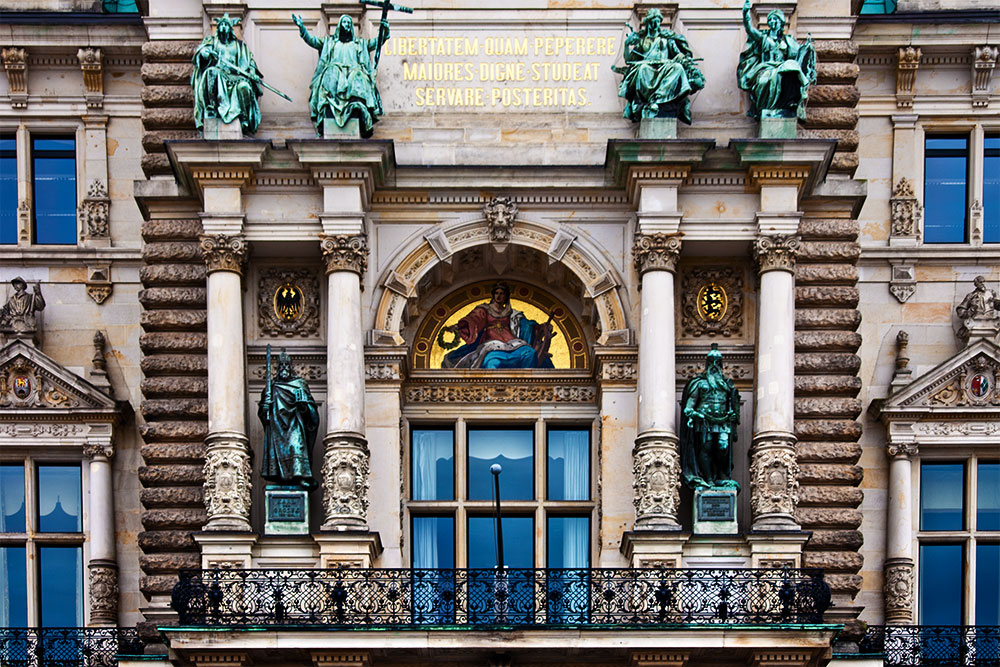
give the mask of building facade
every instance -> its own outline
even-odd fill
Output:
[[[488,7],[423,0],[406,9],[378,7],[349,2],[40,0],[3,5],[0,23],[0,276],[4,284],[0,356],[0,657],[2,664],[307,665],[429,664],[750,665],[1000,664],[1000,431],[999,427],[1000,87],[995,76],[1000,10],[981,2],[655,2],[498,3]],[[729,440],[716,440],[740,494],[696,492],[685,486],[694,418],[686,388],[717,355],[732,386]],[[760,101],[741,90],[741,56],[780,14],[794,40],[769,43],[798,57],[809,91],[799,117],[754,119]],[[682,76],[657,60],[645,84],[628,54],[656,18],[691,48]],[[690,125],[662,117],[685,114],[683,99],[659,117],[630,120],[638,89],[660,87],[667,71],[690,79]],[[259,121],[203,116],[205,95],[259,108]],[[311,117],[310,106],[355,105],[359,129]],[[205,72],[221,50],[241,48],[253,55],[235,71]],[[372,89],[345,45],[377,55]]]

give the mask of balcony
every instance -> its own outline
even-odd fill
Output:
[[[820,570],[770,569],[508,569],[499,574],[493,569],[429,569],[223,570],[184,571],[173,591],[172,606],[179,615],[180,627],[234,627],[339,628],[355,630],[474,630],[559,628],[628,630],[699,626],[801,626],[821,624],[831,594]]]
[[[111,667],[118,664],[118,655],[141,655],[144,647],[139,640],[135,629],[108,627],[89,627],[85,628],[0,628],[0,665],[8,667]]]
[[[860,645],[861,653],[882,655],[885,667],[948,666],[969,665],[979,667],[1000,666],[1000,626],[952,626],[903,625],[899,626],[870,626]]]

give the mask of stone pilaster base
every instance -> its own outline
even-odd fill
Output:
[[[765,531],[798,531],[801,527],[795,522],[794,513],[798,502],[799,468],[796,458],[795,437],[792,433],[769,432],[755,435],[751,452],[751,507],[753,519],[752,530],[756,532]]]
[[[204,529],[210,531],[250,532],[251,483],[251,462],[248,439],[245,435],[235,432],[216,432],[208,434],[206,442],[204,495],[208,521]]]
[[[750,548],[751,559],[750,568],[802,568],[802,549],[810,537],[810,533],[802,531],[793,531],[782,533],[751,534],[745,537]]]
[[[248,532],[239,533],[221,532],[204,532],[193,534],[193,538],[199,545],[202,555],[201,568],[206,569],[220,568],[229,569],[251,569],[253,565],[253,548],[258,538],[256,534]]]
[[[885,623],[894,625],[913,624],[914,585],[913,560],[909,558],[894,558],[886,560],[885,569]]]
[[[103,625],[114,626],[118,624],[118,601],[119,597],[118,576],[118,568],[115,562],[103,560],[91,560],[88,566],[89,575],[90,625],[102,626]]]
[[[378,532],[342,530],[344,531],[328,532],[313,535],[319,547],[319,567],[323,569],[341,566],[362,569],[372,568],[383,549]]]
[[[683,567],[683,553],[685,545],[690,538],[690,534],[677,531],[648,530],[650,531],[627,531],[623,536],[620,549],[632,568],[678,568]]]
[[[652,530],[679,531],[678,512],[680,501],[681,468],[677,436],[669,433],[643,433],[636,439],[633,451],[633,500],[636,516],[635,527],[637,531]]]
[[[324,439],[324,458],[322,470],[322,479],[324,514],[323,531],[346,530],[367,531],[367,520],[370,462],[369,450],[364,436],[352,433],[330,433]]]

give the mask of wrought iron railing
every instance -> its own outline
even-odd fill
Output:
[[[0,664],[4,667],[112,667],[118,664],[117,655],[141,655],[144,649],[135,629],[108,627],[89,627],[85,628],[0,628]]]
[[[493,569],[393,569],[259,570],[217,569],[182,572],[171,601],[183,626],[310,626],[361,629],[447,627],[468,629],[502,627],[607,627],[622,628],[673,625],[754,624],[818,624],[830,602],[830,591],[820,570],[774,569],[508,569],[499,574]]]
[[[884,627],[884,665],[888,667],[933,666],[952,666],[968,665],[977,667],[1000,666],[1000,626],[941,626],[919,625],[897,625]]]
[[[886,626],[880,625],[868,625],[865,634],[858,643],[858,652],[861,654],[880,655],[884,654],[885,634]]]

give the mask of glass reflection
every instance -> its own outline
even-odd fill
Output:
[[[984,241],[988,243],[995,243],[1000,242],[1000,134],[995,135],[986,135],[984,151],[984,182],[983,203]]]
[[[35,225],[34,230],[34,242],[40,244],[67,244],[72,245],[76,243],[76,215],[77,203],[75,141],[72,137],[33,138],[33,176]]]
[[[533,519],[529,517],[505,517],[502,520],[504,547],[504,565],[509,568],[534,568],[533,547],[534,543],[533,526]],[[493,517],[469,517],[468,522],[468,568],[494,568],[497,564],[497,552]]]
[[[4,590],[0,597],[0,627],[27,627],[26,555],[25,547],[0,547],[0,582],[3,586]]]
[[[489,467],[498,462],[503,468],[501,476],[501,500],[534,500],[533,447],[533,431],[529,429],[470,429],[468,433],[468,495],[471,500],[493,500],[493,477]]]
[[[83,625],[82,588],[82,547],[43,547],[39,550],[39,562],[41,613],[41,624],[45,627],[78,627]]]
[[[15,533],[23,533],[26,529],[25,518],[24,465],[0,465],[0,532]]]
[[[924,242],[929,243],[963,243],[966,239],[967,178],[968,164],[968,137],[956,135],[928,135],[925,144],[924,223]]]
[[[919,612],[919,623],[926,625],[960,625],[962,621],[962,601],[963,546],[958,544],[928,545],[920,545]]]
[[[547,486],[549,499],[562,501],[589,500],[589,431],[584,429],[549,429],[548,434]]]
[[[1000,463],[979,463],[977,474],[977,520],[976,529],[981,530],[1000,530]]]
[[[14,136],[4,135],[0,137],[0,244],[17,244],[17,205],[16,140]]]
[[[415,429],[412,433],[412,477],[413,483],[412,496],[414,500],[454,500],[454,475],[453,432],[449,429]]]
[[[555,516],[548,518],[548,547],[547,562],[549,568],[589,568],[589,517],[573,517]]]
[[[39,528],[40,532],[82,532],[81,491],[81,468],[77,466],[64,466],[38,465],[38,497]]]
[[[454,568],[454,521],[453,517],[428,516],[417,516],[412,518],[412,562],[414,568]]]
[[[963,530],[964,492],[964,465],[960,463],[923,463],[921,467],[920,498],[920,529],[927,531]]]
[[[975,624],[980,626],[985,625],[1000,625],[1000,544],[987,544],[979,543],[976,547],[976,599]]]

